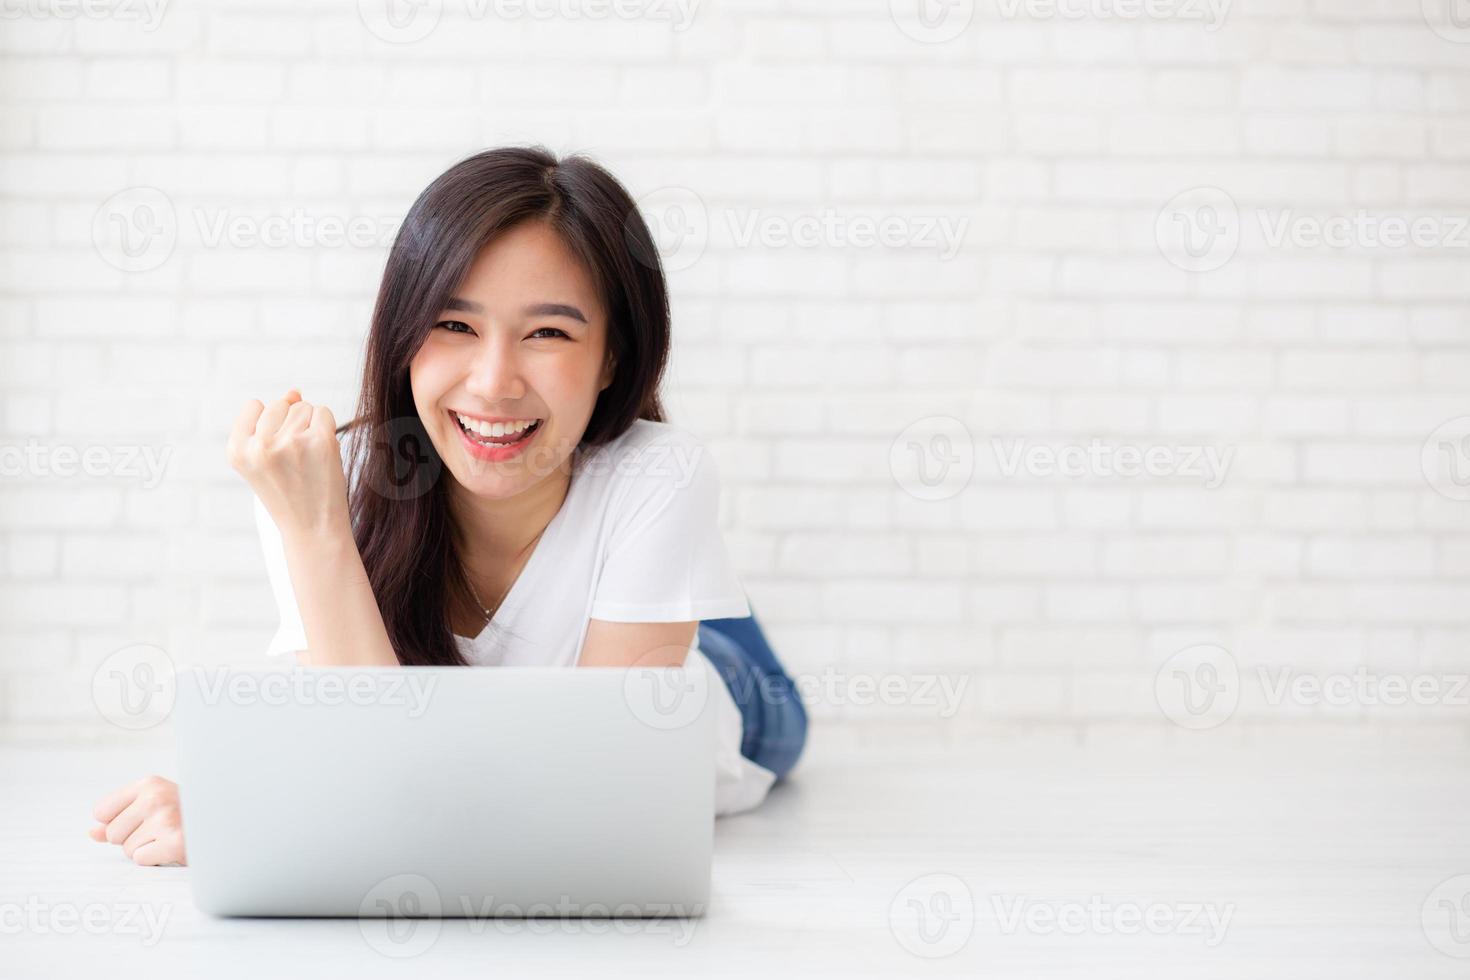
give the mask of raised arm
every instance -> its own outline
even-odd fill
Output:
[[[298,661],[305,666],[397,666],[399,662],[391,644],[352,533],[347,504],[346,484],[333,414],[324,406],[312,406],[294,390],[267,406],[253,399],[245,404],[235,420],[227,450],[230,465],[246,479],[280,529],[288,571],[300,611],[308,649],[298,653]]]

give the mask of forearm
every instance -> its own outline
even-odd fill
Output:
[[[298,659],[303,666],[399,666],[360,554],[348,528],[337,532],[282,536],[289,573],[309,648]]]

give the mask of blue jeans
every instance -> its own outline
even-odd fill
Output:
[[[724,680],[743,717],[743,737],[740,751],[745,758],[775,773],[778,780],[786,776],[798,759],[804,746],[807,728],[807,714],[794,685],[777,660],[756,619],[752,617],[703,620],[698,627],[699,646]]]

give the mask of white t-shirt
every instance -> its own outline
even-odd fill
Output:
[[[472,639],[456,635],[455,642],[470,665],[576,666],[590,618],[620,622],[670,622],[750,616],[751,611],[718,525],[720,478],[716,462],[693,434],[673,424],[639,419],[621,437],[585,453],[573,471],[567,495],[486,629]],[[735,813],[755,806],[765,797],[775,774],[740,755],[743,719],[729,691],[699,647],[697,630],[686,665],[707,670],[716,708],[717,813]],[[306,648],[305,633],[290,581],[280,533],[263,504],[255,498],[255,515],[281,623],[266,652],[273,656]]]

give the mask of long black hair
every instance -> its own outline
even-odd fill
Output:
[[[349,506],[355,539],[393,648],[403,665],[464,665],[455,642],[448,613],[473,601],[460,558],[462,542],[451,514],[443,463],[416,414],[408,367],[484,245],[524,221],[540,220],[552,228],[589,271],[608,315],[608,350],[616,365],[613,382],[600,393],[578,449],[603,445],[625,432],[637,418],[665,421],[658,391],[668,358],[670,331],[667,289],[656,245],[631,196],[609,172],[584,155],[560,157],[538,146],[494,148],[463,159],[434,180],[418,197],[400,227],[386,263],[371,322],[356,416],[337,430],[352,439]]]

